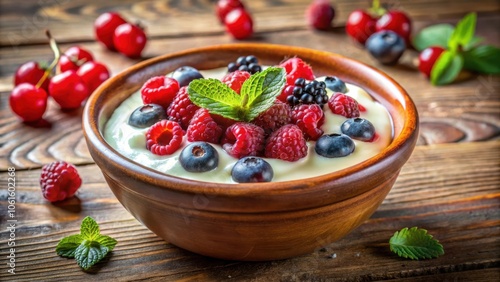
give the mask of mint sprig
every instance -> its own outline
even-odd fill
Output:
[[[195,105],[208,109],[210,113],[217,114],[230,119],[247,122],[251,121],[261,113],[271,107],[277,96],[281,93],[286,81],[286,74],[284,68],[274,67],[269,67],[264,71],[254,74],[242,84],[240,95],[239,95],[225,84],[216,79],[197,79],[192,81],[188,87],[188,95],[190,99]]]
[[[80,229],[80,234],[70,235],[60,240],[56,248],[56,253],[61,256],[69,258],[75,258],[79,266],[85,270],[87,270],[92,266],[103,258],[111,251],[112,251],[117,243],[117,241],[109,236],[101,235],[100,232],[99,227],[95,220],[87,216],[82,221]]]
[[[427,230],[415,227],[409,228],[403,228],[402,230],[398,231],[391,237],[389,242],[391,251],[404,258],[415,259],[413,260],[435,258],[444,254],[444,248],[433,236],[427,233]]]

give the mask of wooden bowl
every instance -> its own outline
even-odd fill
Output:
[[[394,183],[401,168],[413,151],[418,136],[418,115],[414,104],[404,89],[384,73],[354,60],[335,54],[302,48],[264,44],[231,44],[194,49],[153,58],[129,68],[105,82],[90,98],[84,110],[83,129],[91,155],[101,170],[112,191],[125,208],[138,220],[159,236],[177,246],[199,254],[223,259],[255,261],[281,259],[309,253],[341,238],[368,219],[382,202]],[[140,87],[150,77],[169,73],[182,65],[190,65],[199,69],[207,69],[225,66],[239,56],[254,54],[264,66],[276,64],[287,58],[297,56],[312,65],[316,76],[335,75],[348,82],[361,86],[388,109],[394,124],[394,138],[390,145],[379,154],[357,165],[332,173],[302,180],[253,184],[222,184],[194,181],[163,174],[126,158],[105,142],[102,131],[106,122],[116,107]]]

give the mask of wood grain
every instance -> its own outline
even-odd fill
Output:
[[[37,183],[39,170],[17,172],[17,212],[18,227],[16,235],[16,281],[29,281],[42,277],[49,280],[66,280],[93,279],[121,281],[137,280],[222,281],[230,280],[255,281],[321,281],[325,280],[364,281],[391,279],[418,281],[493,281],[500,271],[500,192],[500,161],[491,153],[500,151],[500,141],[442,144],[430,146],[419,146],[403,169],[397,182],[383,204],[372,217],[344,239],[317,250],[312,254],[281,261],[248,263],[211,259],[190,253],[164,242],[137,222],[117,201],[105,183],[96,165],[86,165],[77,167],[84,180],[77,197],[56,205],[50,204],[42,198]],[[62,237],[78,232],[80,221],[86,216],[92,216],[100,223],[102,233],[116,238],[119,243],[110,256],[87,272],[82,272],[73,260],[58,257],[54,251],[55,246]],[[389,251],[388,240],[396,230],[413,226],[425,228],[442,243],[446,254],[437,259],[417,261],[401,259]],[[1,264],[0,275],[2,280],[9,278],[6,264]],[[2,228],[0,246],[6,246],[7,230]],[[5,207],[7,195],[3,189],[0,193],[0,201]],[[2,223],[5,216],[2,212]]]

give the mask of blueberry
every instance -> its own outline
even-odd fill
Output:
[[[366,42],[366,47],[371,55],[376,59],[383,64],[390,65],[397,63],[397,62],[402,55],[406,48],[406,45],[404,39],[396,33],[392,31],[386,30],[382,30],[371,35]]]
[[[172,78],[176,79],[178,82],[180,87],[187,86],[192,80],[196,79],[203,78],[203,75],[195,68],[188,66],[182,66],[174,71],[172,74]]]
[[[325,81],[326,87],[334,92],[346,93],[347,92],[347,88],[345,83],[337,77],[333,76],[327,76],[325,79]]]
[[[345,121],[341,126],[341,132],[353,138],[362,141],[371,141],[375,134],[375,129],[372,123],[366,119],[360,118],[350,118]]]
[[[204,172],[209,171],[214,169],[218,166],[219,158],[217,150],[213,146],[206,142],[193,142],[186,146],[181,152],[179,157],[179,161],[182,166],[186,171],[193,172]]]
[[[343,134],[339,134],[333,133],[335,134],[326,134],[322,136],[316,141],[315,148],[316,153],[320,155],[325,157],[330,158],[344,157],[350,154],[354,151],[355,147],[354,141],[348,136]]]
[[[272,168],[270,164],[266,161],[261,158],[253,156],[249,156],[239,159],[233,167],[231,172],[232,178],[235,182],[241,183],[260,182],[269,182],[272,180],[274,173]]]
[[[139,107],[133,111],[129,118],[128,123],[130,125],[137,128],[146,128],[151,126],[160,120],[167,119],[167,115],[165,110],[162,106],[155,104],[147,104]]]

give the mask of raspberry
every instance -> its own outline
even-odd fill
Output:
[[[174,99],[167,109],[167,114],[169,117],[169,119],[175,121],[179,123],[183,129],[187,129],[190,121],[199,107],[192,103],[188,96],[187,87],[181,87],[178,92]]]
[[[294,85],[295,81],[299,78],[303,78],[306,80],[314,80],[314,75],[311,66],[306,63],[299,58],[295,57],[285,61],[280,64],[280,68],[281,67],[285,68],[287,75],[287,81],[286,85]]]
[[[324,132],[320,128],[324,122],[324,113],[320,106],[316,104],[303,104],[293,108],[292,113],[292,122],[296,124],[301,130],[306,138],[312,140],[317,140]]]
[[[230,155],[236,158],[241,158],[247,156],[258,156],[262,151],[264,147],[265,141],[265,134],[263,129],[254,124],[241,122],[238,122],[228,127],[223,138],[222,145],[223,149]]]
[[[146,134],[146,146],[153,154],[160,155],[168,155],[174,153],[178,149],[179,149],[183,140],[183,131],[181,127],[177,122],[168,120],[163,120],[156,123],[150,127]]]
[[[195,114],[191,120],[186,132],[187,140],[191,142],[198,141],[204,141],[212,143],[218,143],[222,134],[222,129],[212,118],[207,109],[202,108],[197,110]]]
[[[222,116],[217,114],[210,114],[213,120],[222,128],[222,132],[225,132],[227,128],[234,124],[238,122],[238,121],[228,118]]]
[[[303,136],[302,132],[298,126],[293,124],[289,124],[280,128],[271,134],[267,141],[265,149],[265,157],[279,159],[292,162],[300,159],[306,156],[308,150],[307,146],[306,141]]]
[[[312,3],[311,3],[306,12],[306,17],[309,25],[316,29],[321,30],[326,30],[331,27],[332,20],[333,20],[335,15],[335,11],[331,4],[330,4],[328,0],[316,0]]]
[[[61,161],[56,161],[42,166],[42,171],[40,179],[40,185],[44,198],[51,202],[61,201],[73,196],[81,185],[82,181],[76,168],[71,164]]]
[[[250,73],[246,71],[241,71],[237,70],[235,71],[227,74],[220,80],[227,85],[232,89],[239,94],[240,94],[241,88],[244,82],[250,77]]]
[[[268,109],[257,116],[252,122],[253,123],[262,128],[263,128],[266,134],[269,134],[282,126],[291,122],[291,108],[287,104],[280,101],[276,100],[274,104]]]
[[[358,103],[355,99],[351,97],[341,93],[336,93],[328,100],[328,105],[332,112],[335,114],[341,115],[348,118],[359,117],[360,115]]]
[[[142,87],[140,91],[141,91],[141,96],[144,104],[156,104],[160,105],[165,108],[166,108],[171,104],[179,90],[179,84],[175,79],[163,76],[158,76],[150,78]]]

